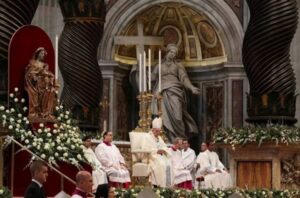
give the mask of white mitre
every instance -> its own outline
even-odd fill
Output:
[[[155,118],[152,122],[152,128],[161,129],[162,125],[162,120],[159,116],[159,118]]]

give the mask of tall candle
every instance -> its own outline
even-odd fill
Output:
[[[58,80],[58,37],[56,34],[55,39],[55,79]]]
[[[158,89],[160,94],[161,90],[161,51],[159,48],[159,73],[158,78],[159,76],[159,84],[158,82],[159,89]]]
[[[144,69],[143,73],[144,77],[143,75],[144,79],[144,83],[143,81],[144,85],[144,92],[148,91],[147,90],[146,79],[146,53],[144,50],[143,58],[143,62],[144,66],[143,69]]]
[[[105,119],[103,122],[103,130],[104,132],[107,131],[107,121]]]
[[[148,52],[149,64],[149,69],[148,67],[149,71],[149,92],[151,92],[151,49],[149,48]]]
[[[143,73],[142,68],[142,55],[143,54],[139,53],[139,60],[138,58],[139,66],[139,92],[141,93],[143,91],[142,88],[142,71]]]

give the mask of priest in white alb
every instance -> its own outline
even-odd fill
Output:
[[[172,187],[173,183],[173,179],[171,161],[171,154],[167,146],[163,140],[160,136],[162,124],[162,122],[161,118],[155,118],[152,123],[152,129],[145,137],[142,144],[142,150],[146,150],[151,151],[149,162],[149,172],[150,176],[149,179],[151,183],[153,186],[162,187]]]
[[[217,170],[214,170],[211,165],[210,162],[207,146],[207,144],[206,143],[202,143],[201,146],[201,151],[198,155],[196,159],[195,167],[196,171],[196,184],[195,189],[198,186],[205,189],[210,188],[215,189],[215,190],[221,187],[221,181],[222,179],[220,174],[218,174]]]
[[[232,181],[230,175],[227,170],[223,164],[219,159],[219,158],[218,154],[214,151],[214,146],[213,142],[209,142],[211,143],[207,143],[209,160],[213,171],[214,171],[218,172],[219,176],[220,174],[222,179],[220,183],[220,188],[223,189],[228,188],[232,186]]]
[[[196,158],[196,155],[194,150],[190,148],[190,145],[187,139],[183,139],[182,146],[181,155],[182,159],[182,163],[185,169],[190,171],[191,174],[193,179],[193,185],[195,185],[195,172],[196,174],[194,167],[195,162]]]
[[[83,141],[83,145],[84,145],[83,149],[84,155],[85,157],[92,167],[93,171],[92,172],[93,183],[92,192],[96,192],[97,188],[103,188],[107,187],[108,189],[107,183],[107,176],[104,170],[104,168],[99,161],[96,156],[94,152],[91,147],[92,147],[91,137],[90,136],[86,136],[82,139]]]
[[[192,171],[194,168],[194,164],[196,159],[196,155],[194,150],[190,148],[190,145],[188,141],[189,140],[183,139],[182,146],[182,151],[181,149],[182,156],[182,160],[184,168],[192,172]]]
[[[172,162],[173,171],[174,179],[174,186],[178,188],[180,188],[192,190],[193,187],[192,182],[192,177],[190,171],[183,166],[183,162],[180,149],[181,149],[182,145],[182,139],[178,138],[175,138],[172,146],[170,149],[170,151],[172,154],[171,158]]]
[[[113,133],[111,132],[104,132],[103,137],[103,142],[96,147],[95,152],[96,155],[98,159],[101,163],[104,168],[105,171],[108,176],[109,184],[112,187],[129,188],[129,185],[131,181],[130,178],[129,172],[125,163],[125,161],[119,150],[112,142],[113,137]]]

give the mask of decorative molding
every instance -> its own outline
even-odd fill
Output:
[[[238,17],[241,24],[243,24],[243,19],[244,15],[243,17],[244,12],[243,10],[244,4],[244,0],[224,0],[231,8],[237,16]]]
[[[243,113],[243,104],[244,98],[243,81],[242,79],[240,80],[232,80],[232,119],[232,127],[242,127],[243,125],[244,116]]]
[[[228,62],[241,62],[241,53],[240,49],[242,45],[242,40],[244,32],[241,24],[238,19],[236,15],[226,2],[222,1],[215,1],[205,0],[201,1],[197,0],[190,0],[188,1],[181,1],[181,5],[192,8],[197,12],[202,13],[208,18],[214,28],[215,27],[220,33],[221,31],[220,38],[223,42],[223,46],[227,56]],[[168,0],[133,0],[131,1],[117,1],[107,14],[107,20],[103,37],[101,44],[99,48],[99,57],[102,59],[113,59],[115,50],[115,46],[113,44],[114,39],[111,37],[117,35],[122,31],[124,27],[130,23],[132,19],[142,11],[147,9],[155,5],[159,5],[162,3],[172,3]],[[234,45],[232,44],[234,41]]]
[[[298,153],[293,156],[289,158],[281,160],[281,185],[285,186],[285,188],[289,188],[298,189],[300,188],[300,153]]]
[[[204,140],[203,141],[211,140],[218,128],[222,127],[224,119],[224,83],[222,82],[215,82],[211,83],[203,83],[203,92],[205,92],[203,95],[205,98],[203,102],[204,111],[205,119],[204,117],[203,130],[203,136]]]

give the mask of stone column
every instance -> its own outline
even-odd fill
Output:
[[[59,40],[59,55],[58,59],[59,63],[59,67],[64,81],[64,86],[61,98],[62,103],[68,108],[73,110],[73,113],[81,126],[82,129],[89,130],[94,130],[98,129],[99,123],[99,104],[102,92],[102,76],[100,68],[97,61],[97,51],[99,43],[102,37],[105,17],[105,4],[104,0],[88,0],[84,1],[80,0],[60,0],[59,3],[64,18],[65,26]]]
[[[10,40],[12,36],[21,26],[31,24],[31,22],[38,6],[40,0],[1,0],[0,3],[0,43],[0,72],[0,100],[6,100],[7,96],[7,92],[8,86],[7,84],[8,80],[8,61],[7,63],[8,57],[8,49]]]
[[[290,60],[290,45],[296,30],[298,17],[296,0],[247,0],[251,15],[249,24],[245,34],[243,46],[243,62],[250,86],[250,92],[248,96],[247,109],[249,118],[246,121],[256,123],[267,123],[271,121],[276,123],[293,124],[297,121],[294,117],[295,115],[295,77]]]

